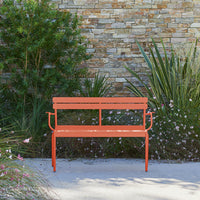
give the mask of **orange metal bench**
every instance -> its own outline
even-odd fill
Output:
[[[149,138],[148,131],[152,126],[153,121],[152,118],[152,113],[146,113],[148,99],[145,97],[53,97],[53,109],[56,111],[53,113],[48,112],[48,124],[52,132],[52,161],[53,171],[56,172],[56,138],[59,137],[145,137],[145,171],[148,171],[148,160]],[[61,109],[99,109],[99,125],[58,125],[57,120],[57,110]],[[117,110],[121,109],[138,110],[143,110],[143,125],[102,125],[102,111],[103,109],[113,110],[117,109]],[[145,129],[146,119],[146,115],[150,115],[151,119],[151,123],[149,128]],[[51,123],[51,115],[55,115],[55,128],[52,128]]]

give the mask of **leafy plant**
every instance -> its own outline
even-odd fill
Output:
[[[48,0],[16,0],[5,0],[0,8],[1,17],[0,26],[1,31],[0,36],[1,43],[0,46],[0,63],[3,73],[9,73],[8,79],[2,81],[5,89],[2,96],[11,101],[10,104],[14,104],[15,108],[18,108],[22,103],[28,105],[31,99],[38,96],[44,99],[49,100],[53,94],[64,94],[70,96],[79,88],[79,78],[85,71],[85,69],[78,69],[77,66],[82,62],[90,58],[90,56],[86,52],[88,42],[81,35],[81,29],[79,28],[81,20],[77,15],[72,16],[72,14],[68,12],[61,12],[53,7]]]
[[[85,97],[102,97],[107,95],[111,87],[107,82],[108,79],[104,76],[99,75],[101,74],[96,74],[93,81],[91,79],[87,78],[84,80],[84,89],[81,88],[81,95]]]
[[[146,84],[139,76],[136,72],[127,67],[126,68],[131,74],[141,82],[145,89],[145,93],[140,90],[131,82],[127,80],[129,84],[128,88],[131,92],[137,96],[144,96],[148,95],[149,103],[152,108],[157,108],[163,106],[166,108],[170,109],[170,100],[178,109],[184,109],[190,107],[192,103],[194,107],[199,107],[200,103],[199,101],[200,93],[200,66],[196,70],[193,66],[195,62],[197,45],[197,41],[196,41],[194,49],[191,48],[187,56],[182,60],[175,53],[171,46],[171,54],[172,55],[168,56],[166,49],[161,39],[161,42],[163,47],[164,55],[164,61],[156,44],[152,38],[155,51],[155,53],[152,48],[149,48],[151,58],[149,58],[142,48],[138,42],[137,43],[140,50],[150,70],[150,74],[147,74],[149,82]],[[162,111],[169,111],[165,109],[159,109]]]
[[[149,82],[146,84],[136,72],[127,67],[126,68],[131,74],[141,82],[146,92],[143,92],[127,79],[129,84],[128,88],[135,96],[148,96],[149,104],[151,110],[155,111],[154,120],[154,124],[151,130],[150,137],[150,144],[152,144],[150,150],[153,159],[176,159],[195,160],[199,160],[200,143],[199,139],[200,135],[200,125],[199,121],[200,117],[199,113],[200,109],[200,66],[197,57],[197,40],[194,46],[190,48],[188,53],[183,56],[176,54],[172,46],[171,48],[171,52],[167,52],[163,43],[161,40],[164,58],[153,39],[151,40],[155,49],[149,48],[150,59],[137,41],[137,43],[150,71],[147,75]]]
[[[47,142],[48,142],[48,146],[50,145],[50,141],[47,141],[47,139],[51,134],[49,131],[47,118],[46,111],[52,109],[49,104],[48,104],[44,101],[41,99],[37,99],[35,98],[32,102],[31,106],[30,106],[28,111],[22,106],[20,112],[16,113],[12,115],[12,119],[15,124],[16,128],[20,131],[18,131],[18,135],[26,135],[26,137],[31,137],[32,141],[30,145],[22,146],[21,145],[20,149],[26,152],[26,157],[39,157],[43,155],[43,153],[42,148],[43,150]],[[50,155],[51,154],[47,151],[47,156],[48,154]]]

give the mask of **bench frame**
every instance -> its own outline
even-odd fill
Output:
[[[52,131],[52,161],[53,171],[56,172],[56,138],[59,137],[145,137],[145,171],[148,172],[148,164],[149,142],[149,137],[148,132],[151,128],[153,123],[152,116],[152,112],[146,113],[148,98],[144,97],[53,97],[53,105],[54,113],[48,112],[48,123],[49,127]],[[57,116],[57,109],[92,109],[99,110],[99,125],[58,125]],[[102,109],[114,110],[118,109],[139,110],[143,110],[143,125],[102,125]],[[146,129],[146,115],[150,115],[151,122],[150,127]],[[52,114],[55,118],[55,128],[52,128],[51,123],[51,118]]]

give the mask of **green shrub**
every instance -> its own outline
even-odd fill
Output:
[[[145,89],[144,93],[131,82],[127,80],[129,84],[128,88],[135,96],[147,96],[149,100],[149,105],[151,110],[155,111],[153,128],[150,132],[151,147],[150,149],[153,158],[172,159],[182,159],[199,160],[200,142],[199,138],[200,136],[200,125],[199,121],[200,117],[200,73],[200,66],[198,61],[197,63],[197,40],[195,46],[190,48],[189,53],[183,57],[176,54],[172,47],[169,56],[162,41],[161,42],[163,47],[164,57],[163,59],[154,40],[152,40],[154,48],[155,49],[149,48],[150,56],[150,59],[137,41],[137,43],[150,71],[147,75],[149,83],[147,84],[143,81],[136,72],[127,67],[126,68],[131,74],[141,82]]]
[[[81,20],[77,15],[72,16],[72,14],[68,12],[61,12],[57,10],[51,5],[49,0],[18,0],[15,4],[15,0],[5,0],[0,8],[1,17],[0,26],[0,38],[1,42],[0,47],[0,63],[3,73],[9,73],[10,77],[6,80],[2,80],[4,88],[4,95],[1,95],[11,104],[18,108],[22,104],[30,104],[31,99],[38,97],[48,100],[54,95],[60,95],[64,94],[70,96],[79,88],[79,77],[86,71],[83,69],[78,69],[77,66],[82,62],[90,58],[90,56],[86,52],[88,42],[81,35],[81,29],[79,28]]]

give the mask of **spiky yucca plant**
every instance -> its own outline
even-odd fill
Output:
[[[107,95],[111,87],[109,83],[107,81],[108,79],[104,76],[103,76],[98,73],[95,76],[93,81],[90,79],[86,78],[84,82],[84,84],[85,90],[81,89],[81,95],[85,97],[102,97]]]
[[[200,100],[199,102],[200,94],[200,65],[196,63],[197,45],[197,39],[194,48],[191,47],[188,53],[184,59],[176,55],[172,46],[170,54],[169,56],[164,45],[162,39],[161,41],[164,53],[164,59],[162,56],[154,40],[152,39],[153,46],[155,50],[154,52],[149,46],[150,58],[147,55],[141,46],[137,41],[137,44],[150,70],[150,74],[147,74],[149,81],[148,85],[140,78],[138,74],[126,66],[126,69],[136,78],[142,83],[146,91],[146,94],[137,88],[131,81],[127,80],[129,84],[128,88],[134,95],[139,96],[145,96],[147,95],[149,99],[149,103],[152,108],[157,108],[163,105],[169,108],[170,102],[173,102],[173,105],[180,109],[184,109],[193,104],[193,106],[198,107],[200,106]]]

